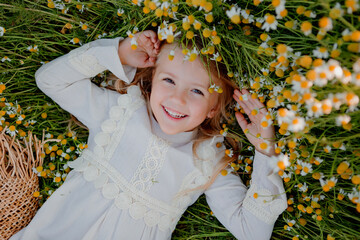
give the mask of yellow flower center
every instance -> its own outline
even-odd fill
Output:
[[[275,21],[275,16],[273,15],[268,15],[266,19],[266,22],[269,24],[273,24]]]

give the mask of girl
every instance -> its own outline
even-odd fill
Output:
[[[230,82],[222,76],[217,76],[215,68],[209,69],[213,72],[210,76],[199,58],[186,62],[180,48],[175,43],[161,45],[154,31],[145,31],[135,35],[138,45],[136,50],[132,50],[130,38],[100,39],[85,45],[41,67],[36,73],[36,80],[40,89],[89,128],[88,146],[79,158],[68,164],[73,168],[63,185],[57,189],[41,208],[28,226],[13,236],[11,240],[99,239],[154,240],[169,239],[183,213],[203,192],[214,214],[237,239],[269,239],[277,217],[286,207],[286,199],[281,179],[266,164],[274,153],[273,147],[266,153],[258,147],[263,140],[253,137],[259,132],[263,138],[274,139],[273,127],[265,129],[259,127],[261,119],[268,112],[260,102],[251,98],[246,90],[232,90]],[[233,174],[219,175],[218,164],[224,166],[224,147],[217,148],[215,143],[223,141],[223,136],[212,136],[220,130],[220,119],[233,96],[251,119],[249,124],[240,113],[236,115],[238,122],[256,148],[251,186],[248,190],[238,176]],[[98,87],[88,79],[107,69],[129,84],[135,77],[135,82],[126,89],[127,94]],[[209,93],[210,81],[223,88],[223,93]],[[249,111],[260,108],[259,114],[252,116]],[[137,68],[147,68],[135,75]],[[174,56],[173,60],[167,59],[170,53]],[[119,81],[116,86],[120,90]]]

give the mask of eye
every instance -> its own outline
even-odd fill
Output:
[[[193,89],[192,91],[197,94],[205,96],[204,95],[202,91],[197,89]]]
[[[172,79],[168,78],[166,78],[162,79],[166,82],[170,83],[171,84],[175,84],[175,83]]]

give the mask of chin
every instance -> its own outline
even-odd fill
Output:
[[[160,125],[161,130],[166,134],[169,135],[174,135],[180,133],[179,131],[176,131],[172,129],[166,128],[164,128]]]

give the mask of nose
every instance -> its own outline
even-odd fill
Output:
[[[172,95],[172,100],[177,104],[182,105],[186,105],[187,101],[187,93],[186,91],[181,89],[178,89],[174,91]]]

